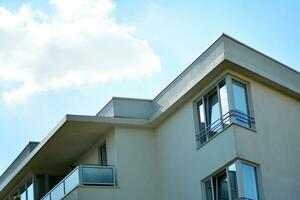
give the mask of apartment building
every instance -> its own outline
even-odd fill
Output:
[[[250,200],[295,200],[300,198],[300,73],[223,33],[215,42],[162,91],[154,99],[112,98],[96,116],[66,115],[41,143],[31,142],[0,177],[0,199],[7,200],[19,199],[30,200],[157,200],[235,200],[239,199]]]

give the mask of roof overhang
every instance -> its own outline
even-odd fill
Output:
[[[116,118],[75,115],[66,115],[48,135],[23,161],[0,185],[0,200],[5,195],[12,190],[14,186],[18,184],[28,173],[33,172],[60,175],[58,174],[64,175],[72,164],[82,156],[92,145],[115,126],[147,127],[147,120],[136,119]]]
[[[197,90],[206,84],[220,73],[223,69],[230,69],[242,73],[273,87],[278,89],[287,94],[295,98],[300,99],[300,73],[293,69],[264,54],[225,34],[223,34],[215,41],[191,64],[175,79],[162,91],[153,99],[153,106],[154,110],[152,115],[149,120],[151,126],[155,126],[163,120],[170,112],[176,108]]]

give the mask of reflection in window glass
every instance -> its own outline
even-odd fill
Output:
[[[254,200],[258,200],[259,198],[257,182],[256,168],[255,167],[238,160],[232,164],[226,167],[220,174],[214,175],[210,177],[204,181],[206,200],[236,200],[240,197],[244,197],[245,199]],[[237,189],[241,189],[240,191]]]
[[[222,122],[226,125],[228,125],[230,123],[230,119],[228,118],[229,106],[228,101],[227,90],[226,86],[225,81],[222,81],[219,86],[220,99],[222,112],[223,118],[224,121]]]
[[[248,110],[247,96],[246,89],[246,85],[235,81],[233,81],[233,93],[234,109],[242,114],[236,117],[237,122],[241,124],[242,125],[249,127],[249,120],[245,117],[249,115]],[[244,116],[245,114],[246,116]]]
[[[32,181],[30,180],[27,184],[27,200],[34,200],[34,193]]]
[[[232,199],[234,200],[238,198],[238,194],[237,181],[236,164],[234,163],[228,167],[228,172],[229,180],[231,195]]]
[[[254,200],[258,200],[257,184],[256,175],[256,171],[255,167],[249,165],[244,163],[242,163],[242,169],[243,181],[244,197]]]
[[[247,100],[246,93],[246,86],[244,84],[234,81],[233,82],[233,91],[234,105],[235,109],[245,114],[248,114]]]
[[[199,137],[200,141],[200,143],[204,143],[206,140],[206,132],[204,131],[205,129],[205,119],[204,106],[202,102],[202,100],[199,104],[198,102],[198,106],[199,122],[199,123],[200,139]]]
[[[22,186],[20,189],[20,200],[26,200],[26,193],[25,186]]]

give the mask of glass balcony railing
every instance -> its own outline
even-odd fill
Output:
[[[86,165],[85,165],[81,165],[76,168],[70,173],[50,191],[40,200],[61,200],[65,195],[69,193],[75,188],[78,186],[84,185],[88,185],[111,186],[116,186],[115,167],[113,166]]]

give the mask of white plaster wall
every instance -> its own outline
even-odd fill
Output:
[[[157,174],[158,170],[157,167],[158,167],[156,154],[157,154],[155,141],[155,136],[151,129],[129,128],[116,128],[116,140],[118,163],[117,169],[119,185],[122,196],[126,199],[137,200],[141,199],[145,200],[149,200],[158,199],[159,190],[158,185],[159,183]]]
[[[77,163],[80,164],[96,164],[98,161],[98,146],[106,140],[108,159],[108,164],[112,164],[116,165],[116,168],[118,187],[81,187],[75,190],[79,194],[76,198],[84,200],[89,199],[89,200],[108,199],[120,199],[141,200],[139,199],[148,200],[159,199],[159,183],[157,173],[158,175],[158,170],[155,135],[152,129],[132,128],[122,128],[120,127],[115,129],[99,140]]]
[[[192,101],[186,103],[156,128],[158,155],[160,161],[161,193],[161,200],[201,199],[201,188],[200,181],[207,176],[216,171],[235,158],[239,157],[254,162],[258,163],[262,181],[263,197],[268,200],[295,199],[299,198],[300,178],[299,168],[300,164],[300,102],[289,96],[249,78],[240,76],[243,79],[250,82],[254,112],[256,121],[256,132],[237,126],[232,126],[223,132],[198,150],[195,147],[195,133]]]
[[[250,132],[242,128],[237,128],[236,133],[238,149],[238,155],[243,158],[247,159],[260,164],[260,168],[265,199],[279,200],[286,199],[299,199],[300,191],[300,182],[299,184],[300,176],[299,170],[300,162],[300,102],[278,91],[254,81],[250,80],[256,123],[256,127],[257,133]]]
[[[114,130],[111,130],[103,136],[98,139],[99,140],[94,142],[96,143],[83,155],[76,161],[74,165],[76,166],[82,164],[99,164],[99,147],[105,143],[106,143],[107,153],[108,165],[115,165],[117,164],[116,151],[117,146],[116,148],[114,137],[115,139],[115,134]]]
[[[156,129],[158,157],[160,162],[159,171],[160,174],[161,200],[169,200],[202,199],[201,186],[201,180],[226,164],[236,157],[234,130],[230,127],[210,141],[208,143],[198,150],[196,148],[194,119],[193,114],[193,104],[191,100],[179,109],[166,120]]]

